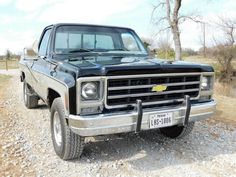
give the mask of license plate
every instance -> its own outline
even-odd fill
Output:
[[[163,113],[159,114],[153,114],[149,116],[150,122],[150,128],[158,128],[163,127],[170,126],[172,125],[173,113]]]

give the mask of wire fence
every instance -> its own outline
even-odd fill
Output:
[[[0,69],[5,69],[6,70],[11,69],[15,69],[19,67],[18,64],[19,64],[19,60],[17,59],[12,59],[8,60],[2,59],[4,60],[0,60]]]

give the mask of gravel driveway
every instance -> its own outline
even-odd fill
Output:
[[[18,70],[14,70],[12,78],[5,94],[6,98],[0,101],[0,107],[5,111],[4,115],[8,118],[8,123],[0,122],[0,137],[5,137],[0,143],[2,147],[0,169],[5,169],[4,173],[0,173],[4,176],[10,175],[15,176],[55,176],[59,177],[80,176],[103,177],[101,176],[118,177],[135,176],[139,177],[152,176],[165,176],[178,177],[201,176],[205,177],[212,176],[220,176],[231,177],[236,176],[236,130],[235,126],[222,123],[213,119],[207,121],[197,122],[191,135],[180,140],[173,140],[162,137],[157,131],[144,132],[137,135],[132,133],[126,134],[96,137],[86,139],[86,144],[84,152],[80,160],[68,161],[64,161],[58,158],[54,152],[50,135],[49,122],[49,111],[45,105],[41,102],[39,108],[30,110],[26,109],[23,103],[22,92],[22,84],[19,80]],[[19,173],[12,171],[5,166],[10,164],[19,168]],[[11,155],[13,157],[10,161],[8,160]]]

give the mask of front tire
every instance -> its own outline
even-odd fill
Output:
[[[51,109],[51,133],[54,149],[56,153],[61,159],[65,160],[69,160],[77,158],[81,156],[83,150],[84,144],[84,138],[72,132],[68,126],[66,121],[64,107],[61,98],[59,97],[54,100]]]
[[[178,138],[182,138],[188,135],[192,132],[194,126],[194,122],[189,122],[188,125],[184,126],[179,126],[177,125],[169,127],[161,128],[160,129],[161,134],[162,134],[167,137],[170,138],[174,138],[172,139]]]
[[[38,96],[36,96],[28,84],[24,81],[23,88],[23,94],[24,102],[25,106],[29,109],[36,108],[38,105]]]

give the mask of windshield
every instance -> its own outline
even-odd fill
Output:
[[[143,45],[141,41],[133,31],[128,29],[122,28],[109,27],[89,26],[71,26],[61,26],[57,28],[55,37],[55,41],[54,50],[56,54],[82,53],[87,52],[100,52],[124,54],[147,54],[147,52]]]

